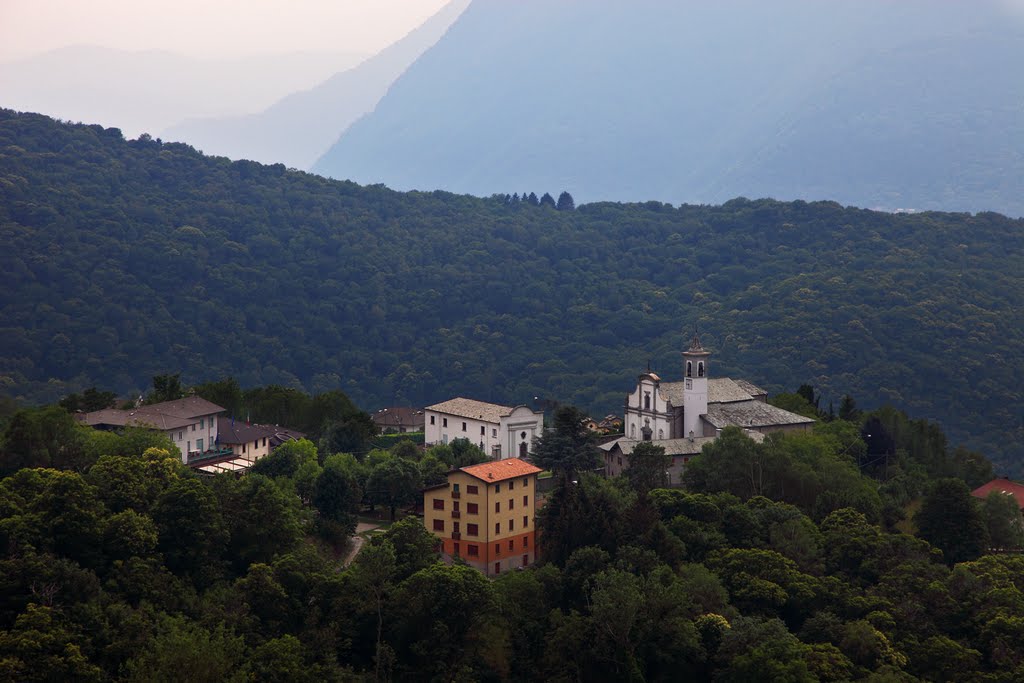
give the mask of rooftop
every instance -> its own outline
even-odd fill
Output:
[[[143,406],[130,410],[107,409],[85,413],[77,418],[82,422],[91,426],[101,425],[116,426],[138,426],[151,427],[163,430],[178,429],[195,422],[197,418],[224,413],[225,409],[198,396],[191,396],[182,399]]]
[[[497,482],[538,473],[544,470],[518,458],[507,459],[487,462],[460,468],[460,471],[487,482]]]
[[[399,427],[403,426],[407,427],[424,425],[424,414],[423,410],[407,407],[392,406],[380,409],[372,416],[373,421],[381,428],[394,427]]]
[[[654,440],[650,443],[664,447],[666,455],[691,455],[700,454],[704,445],[713,442],[718,437],[694,437],[693,439],[685,438]],[[637,440],[623,437],[599,446],[604,451],[612,451],[616,446],[625,455],[631,454],[636,445],[644,442]],[[745,431],[746,435],[759,443],[764,440],[764,434],[757,432]]]
[[[758,395],[766,395],[767,392],[753,384],[744,380],[734,380],[727,378],[708,379],[708,403],[718,403],[748,401]],[[685,381],[661,383],[660,388],[662,395],[671,402],[673,406],[682,406],[685,385]]]
[[[711,404],[709,401],[708,412],[703,418],[714,427],[719,429],[729,426],[749,427],[754,428],[814,423],[815,420],[785,410],[764,402],[751,399],[746,401]]]
[[[426,407],[426,410],[495,423],[500,422],[500,418],[508,415],[514,409],[510,407],[459,397]]]
[[[994,491],[1010,495],[1014,497],[1019,507],[1024,509],[1024,484],[1019,483],[1005,478],[997,478],[979,487],[972,492],[972,496],[980,498],[984,498]]]

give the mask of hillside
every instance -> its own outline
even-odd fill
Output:
[[[1007,65],[1024,62],[1024,18],[999,0],[965,3],[785,0],[769,3],[748,0],[726,3],[601,0],[591,3],[475,0],[447,34],[397,81],[375,111],[352,126],[312,169],[325,175],[404,190],[437,188],[486,196],[535,186],[567,188],[581,201],[603,200],[717,203],[738,195],[813,200],[826,199],[885,209],[998,211],[1014,216],[1024,215],[1024,123],[1019,113],[1024,84]]]
[[[438,40],[468,4],[470,0],[453,0],[419,27],[400,40],[357,65],[334,74],[310,88],[289,94],[260,112],[238,116],[214,117],[178,122],[161,133],[164,139],[183,141],[208,154],[226,156],[233,159],[247,159],[268,163],[283,163],[290,167],[308,169],[342,134],[359,117],[371,111],[394,81],[426,50]]]
[[[884,401],[942,423],[955,442],[966,441],[1005,466],[1019,467],[1024,458],[1021,406],[1024,373],[1024,222],[991,213],[894,215],[824,203],[733,200],[721,206],[593,203],[571,211],[437,192],[399,193],[257,164],[203,156],[185,145],[123,139],[115,129],[58,123],[43,116],[0,111],[1,321],[0,387],[4,393],[30,401],[52,400],[94,384],[121,392],[142,390],[154,374],[181,370],[187,383],[234,375],[243,386],[276,383],[319,391],[340,387],[362,407],[438,401],[455,394],[516,404],[536,396],[571,402],[601,414],[617,410],[632,381],[648,362],[665,378],[679,378],[678,351],[695,324],[714,353],[714,375],[744,377],[775,392],[811,382],[830,400],[850,392],[866,407]]]

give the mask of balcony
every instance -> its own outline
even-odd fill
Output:
[[[461,515],[460,511],[454,509],[451,513],[451,518],[454,519],[458,519],[462,516]]]
[[[461,538],[461,533],[459,532],[452,532],[451,537],[454,540],[460,540]]]
[[[462,494],[458,491],[452,491],[451,494],[451,498],[454,499],[460,499],[461,495]]]

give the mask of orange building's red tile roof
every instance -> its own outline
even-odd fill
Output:
[[[1024,509],[1024,484],[1016,482],[1003,478],[997,478],[983,485],[972,491],[972,495],[979,498],[986,498],[992,491],[996,491],[1012,495],[1016,500],[1019,507]]]
[[[543,470],[519,458],[510,458],[502,460],[492,461],[460,468],[460,471],[487,482],[495,482],[538,473]]]

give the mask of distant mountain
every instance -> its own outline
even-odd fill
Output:
[[[321,174],[404,189],[440,189],[484,195],[536,187],[570,190],[578,200],[600,199],[718,202],[737,195],[835,200],[884,209],[994,210],[1024,216],[1024,82],[1015,66],[1024,63],[1024,22],[1001,1],[956,2],[863,0],[731,0],[727,2],[631,0],[568,2],[475,0],[446,35],[396,82],[374,112],[355,124],[312,168]]]
[[[183,141],[209,154],[274,163],[281,162],[290,167],[306,169],[329,148],[353,122],[374,108],[394,81],[425,51],[437,42],[469,4],[469,0],[453,0],[424,24],[381,52],[352,68],[334,75],[310,89],[290,94],[263,111],[249,115],[188,120],[169,127],[161,134],[166,139]]]
[[[145,131],[155,136],[166,127],[188,117],[235,115],[259,111],[288,93],[309,87],[336,72],[358,63],[366,55],[349,52],[258,55],[227,59],[199,59],[164,51],[128,51],[92,46],[80,46],[59,49],[29,58],[0,64],[0,106],[25,111],[39,112],[67,120],[94,123],[121,128],[131,138]]]
[[[570,402],[602,416],[617,409],[648,360],[665,379],[679,378],[683,337],[696,324],[714,355],[714,376],[741,376],[776,393],[812,383],[826,396],[822,407],[850,392],[865,409],[886,402],[941,423],[952,439],[982,450],[1007,471],[1024,472],[1024,222],[992,213],[895,215],[817,202],[734,199],[720,206],[593,203],[562,211],[498,197],[482,199],[437,191],[401,193],[245,161],[205,157],[184,144],[125,139],[116,131],[98,126],[62,125],[43,116],[0,113],[0,394],[49,401],[93,385],[135,395],[157,374],[180,371],[188,384],[233,374],[244,387],[273,383],[321,391],[340,388],[362,405],[424,405],[456,395],[513,403],[536,396]]]

